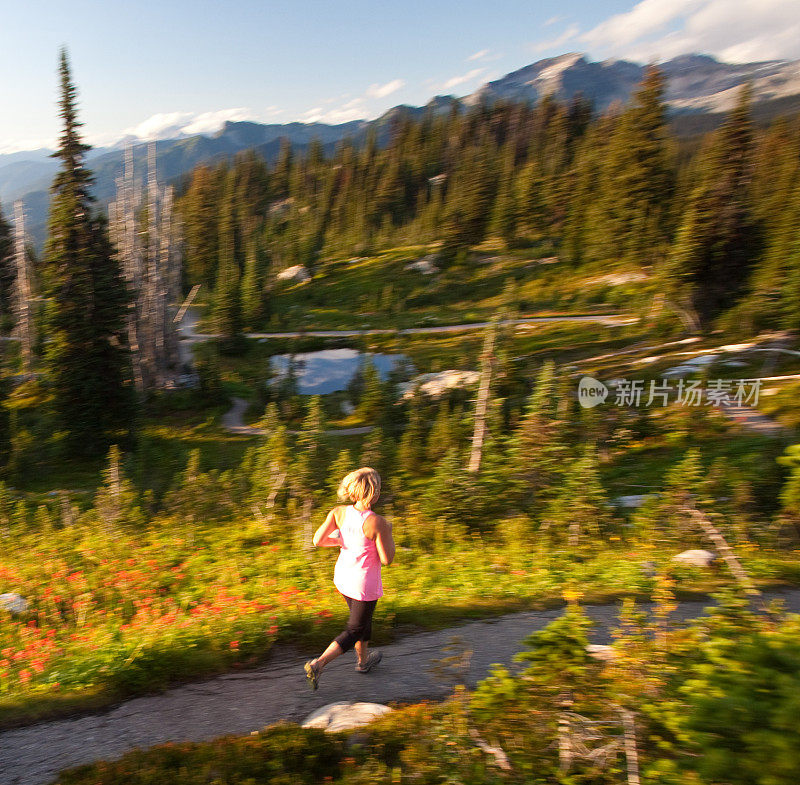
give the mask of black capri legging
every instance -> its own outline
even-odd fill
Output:
[[[369,641],[372,629],[372,617],[378,600],[365,601],[354,599],[343,595],[350,609],[350,613],[346,628],[335,640],[345,653],[353,648],[357,641]]]

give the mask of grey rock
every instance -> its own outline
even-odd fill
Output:
[[[337,702],[326,705],[315,711],[302,722],[302,728],[318,728],[330,732],[334,732],[353,729],[367,724],[392,711],[391,708],[382,704],[365,702]]]
[[[306,283],[311,280],[311,275],[306,267],[302,265],[295,265],[281,271],[277,276],[277,280],[288,281],[292,281],[302,283]]]
[[[607,662],[612,661],[617,658],[617,652],[611,645],[597,644],[590,644],[586,646],[586,653],[594,659]]]
[[[0,594],[0,608],[8,611],[13,614],[18,614],[23,613],[28,610],[29,605],[28,601],[20,595],[11,591],[10,593],[6,593]]]
[[[673,561],[699,567],[710,567],[717,558],[716,554],[710,551],[701,549],[691,549],[681,552],[673,557]]]

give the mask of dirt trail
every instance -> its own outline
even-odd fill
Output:
[[[380,702],[417,700],[444,696],[450,689],[437,681],[429,669],[455,635],[461,637],[473,651],[467,682],[472,685],[486,674],[492,662],[510,663],[525,637],[560,615],[561,610],[515,613],[485,621],[471,622],[439,631],[410,634],[383,648],[384,660],[371,674],[355,674],[352,652],[332,663],[323,675],[318,692],[309,691],[301,667],[307,656],[284,645],[277,647],[264,665],[251,671],[233,673],[171,689],[165,693],[130,700],[106,712],[50,722],[0,733],[0,785],[42,785],[53,781],[60,770],[100,759],[115,759],[134,747],[147,747],[169,741],[202,741],[228,734],[245,734],[282,719],[300,720],[319,707],[335,701],[356,700]],[[587,607],[596,624],[593,641],[606,643],[617,616],[617,605]],[[685,602],[680,605],[674,619],[686,619],[699,615],[708,602]],[[791,610],[800,611],[800,589],[779,594]]]
[[[232,404],[231,408],[223,414],[221,421],[222,427],[230,433],[242,435],[262,435],[266,433],[264,429],[244,424],[243,416],[249,404],[245,399],[235,396],[230,399]],[[335,436],[358,435],[366,434],[372,430],[374,426],[359,426],[361,427],[325,430],[326,434]],[[299,433],[295,431],[288,431],[294,434]]]
[[[371,328],[344,330],[310,330],[282,332],[252,332],[244,334],[251,339],[278,339],[316,337],[342,338],[381,335],[443,334],[485,329],[490,323],[484,321],[449,325],[403,328]],[[619,326],[633,324],[639,321],[638,317],[621,314],[575,315],[561,315],[530,317],[503,320],[498,323],[502,326],[514,325],[523,327],[562,322],[595,323],[607,326]],[[199,314],[190,307],[179,326],[183,338],[190,341],[200,341],[221,338],[220,334],[212,333],[199,333],[194,330],[199,321]]]

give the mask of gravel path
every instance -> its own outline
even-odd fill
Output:
[[[324,330],[312,329],[300,331],[280,332],[251,332],[244,335],[251,339],[283,339],[313,337],[337,338],[400,334],[405,335],[445,334],[485,329],[490,323],[486,321],[437,326],[402,328],[372,328],[341,330]],[[533,327],[538,325],[563,322],[588,323],[596,323],[607,327],[633,324],[639,321],[638,317],[621,314],[575,315],[564,314],[560,315],[518,318],[498,321],[501,326]],[[190,307],[179,326],[182,338],[191,341],[200,341],[221,338],[219,333],[199,333],[194,330],[199,321],[199,314]]]
[[[286,646],[276,647],[267,662],[257,669],[184,685],[161,694],[132,699],[106,712],[50,722],[0,733],[0,785],[42,785],[53,781],[61,769],[101,759],[115,759],[134,747],[147,747],[169,741],[202,741],[228,734],[245,734],[282,719],[298,721],[328,702],[361,700],[381,703],[443,697],[449,690],[429,672],[433,661],[444,656],[442,649],[457,635],[473,650],[467,682],[473,684],[485,675],[493,662],[509,663],[525,637],[560,615],[561,610],[515,613],[484,621],[472,622],[440,631],[410,634],[383,648],[384,660],[371,674],[355,674],[353,653],[333,662],[325,671],[316,694],[308,689],[301,667],[307,656]],[[606,643],[617,614],[617,605],[592,606],[586,609],[597,622],[593,641]],[[681,604],[675,616],[683,620],[698,615],[708,603],[686,602]],[[779,594],[791,610],[800,612],[800,589]]]

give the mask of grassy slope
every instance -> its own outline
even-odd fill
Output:
[[[388,273],[406,305],[387,319],[392,325],[419,324],[420,320],[452,322],[486,319],[507,299],[502,282],[510,271],[519,277],[515,303],[533,309],[584,309],[642,302],[648,299],[648,283],[610,286],[592,279],[578,279],[559,265],[535,265],[525,253],[445,274],[439,283],[402,267],[423,249],[401,249],[351,265],[341,261],[324,268],[311,286],[287,288],[276,295],[277,313],[296,314],[308,307],[308,326],[345,327],[369,326],[374,316],[359,313],[359,297],[371,297]],[[398,536],[408,550],[393,574],[409,591],[385,604],[386,616],[378,634],[386,637],[394,624],[446,625],[458,618],[557,602],[565,582],[581,582],[591,600],[646,590],[640,573],[615,548],[580,566],[557,560],[543,566],[541,555],[521,553],[509,558],[501,543],[480,544],[480,564],[443,543],[431,552],[420,549],[412,531],[403,532],[400,524]],[[659,341],[644,325],[620,327],[561,323],[516,330],[506,343],[522,374],[530,378],[543,360],[552,358],[560,365],[572,365],[576,378],[586,371],[604,379],[626,374],[629,378],[651,378],[678,361],[685,347],[667,347],[665,352],[651,350]],[[639,485],[659,487],[665,470],[683,456],[688,445],[697,443],[707,459],[723,454],[755,479],[775,485],[774,458],[784,444],[748,435],[721,422],[718,432],[681,440],[658,438],[627,446],[602,467],[609,494],[635,493]],[[201,449],[203,469],[235,467],[250,439],[223,434],[217,422],[224,405],[198,411],[155,408],[143,423],[148,453],[131,467],[138,482],[160,494],[183,467],[190,449]],[[420,371],[476,367],[482,340],[480,331],[446,335],[374,337],[342,343],[369,350],[406,353]],[[261,532],[251,531],[252,521],[219,529],[183,531],[184,537],[205,542],[210,560],[195,576],[196,586],[203,585],[205,569],[237,569],[259,552]],[[104,704],[121,694],[108,684],[59,695],[24,694],[4,699],[5,717],[23,721],[66,710]],[[219,358],[226,390],[255,397],[256,386],[262,384],[270,353],[308,347],[299,342],[252,343],[243,358]],[[82,501],[91,501],[100,466],[92,465],[27,476],[22,486],[31,499],[42,498],[54,487],[83,488]],[[278,576],[279,584],[327,597],[327,582],[309,584],[307,561],[294,561],[281,551],[279,556],[258,555],[256,577]],[[281,629],[316,646],[332,634],[341,622],[342,611],[330,596],[331,621],[320,622],[295,608],[281,614]],[[785,557],[749,555],[747,565],[766,580],[798,578]],[[229,658],[215,656],[179,665],[198,675],[230,667]],[[718,582],[698,574],[686,574],[683,590],[705,591]],[[142,545],[141,557],[160,549],[169,554],[171,545],[158,537]],[[796,371],[797,364],[783,357],[771,372],[777,373]],[[720,345],[715,335],[689,347],[698,350]],[[766,400],[779,402],[791,414],[797,411],[782,393]],[[349,437],[336,445],[358,448],[360,437]],[[633,345],[640,348],[622,356],[606,356]],[[286,317],[286,327],[296,326],[296,317]],[[488,561],[496,567],[489,573],[481,566]],[[317,554],[321,567],[328,554]],[[214,351],[210,344],[197,351]],[[334,425],[359,424],[343,420]],[[754,361],[747,373],[760,367]]]

